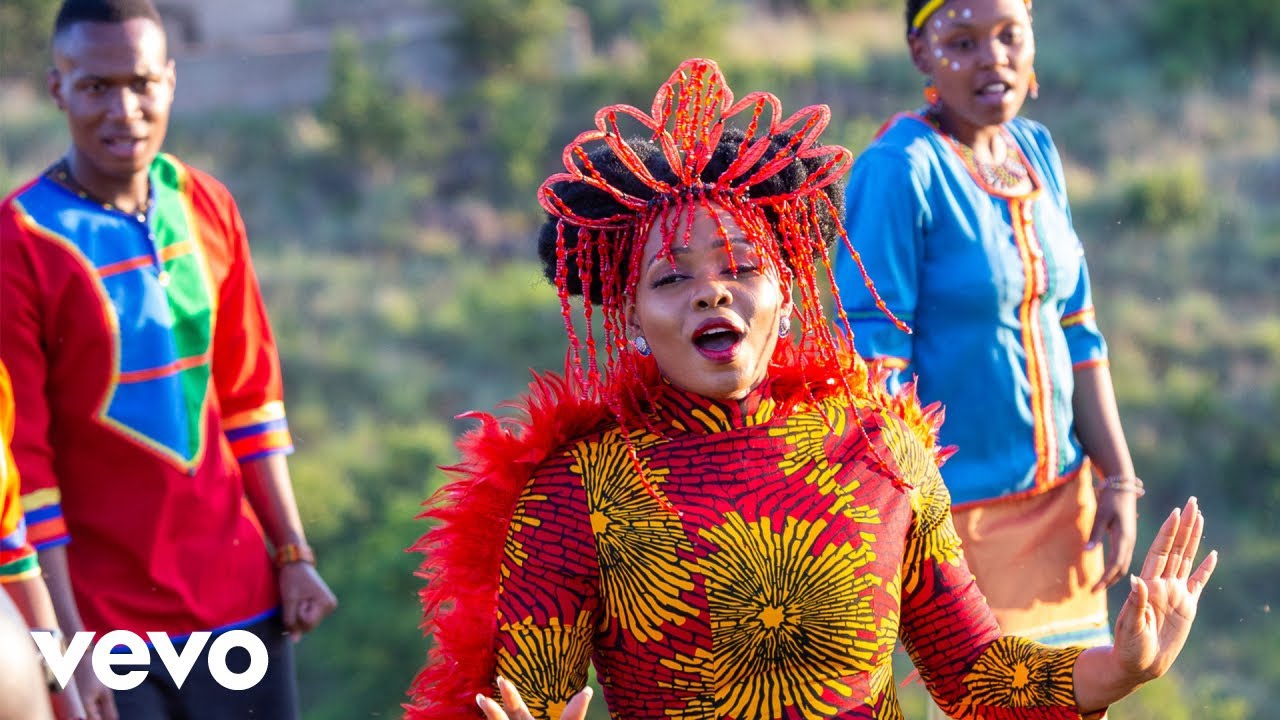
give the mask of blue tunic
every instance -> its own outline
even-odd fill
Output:
[[[957,506],[1047,490],[1075,476],[1085,457],[1072,425],[1073,368],[1106,362],[1106,344],[1096,325],[1082,245],[1072,226],[1061,161],[1045,127],[1019,117],[1004,125],[1006,137],[1023,155],[1035,189],[1015,196],[988,186],[966,162],[953,141],[917,115],[903,114],[891,121],[855,164],[847,190],[846,228],[876,288],[892,312],[914,330],[910,335],[899,330],[876,306],[850,254],[838,252],[835,265],[840,299],[849,319],[857,350],[869,360],[880,359],[891,371],[891,389],[916,377],[923,402],[941,401],[947,410],[940,441],[959,448],[942,472]]]

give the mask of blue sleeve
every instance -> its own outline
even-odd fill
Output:
[[[1107,348],[1105,340],[1097,325],[1091,294],[1091,288],[1087,264],[1082,254],[1080,265],[1080,271],[1075,291],[1065,304],[1061,323],[1067,343],[1070,357],[1073,367],[1078,367],[1104,363],[1107,359]]]
[[[1083,246],[1079,244],[1080,268],[1074,292],[1063,306],[1061,322],[1073,367],[1077,367],[1104,363],[1107,359],[1107,348],[1105,340],[1097,325],[1091,291],[1091,284]],[[1049,167],[1049,179],[1056,198],[1070,223],[1071,213],[1065,185],[1065,175],[1060,156],[1047,130],[1040,125],[1032,125],[1033,136]]]
[[[909,326],[913,324],[918,298],[918,268],[923,252],[924,229],[931,220],[922,183],[904,152],[897,148],[873,145],[856,161],[846,192],[846,226],[852,246],[859,256],[875,289],[892,313]],[[835,274],[840,303],[847,317],[857,351],[868,361],[880,360],[891,372],[889,388],[895,391],[904,379],[912,378],[912,337],[893,323],[877,306],[853,257],[846,248],[837,248],[835,262]]]

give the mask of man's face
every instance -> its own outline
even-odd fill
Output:
[[[59,108],[66,113],[76,160],[77,179],[88,185],[128,182],[147,170],[160,149],[166,133],[175,80],[173,62],[168,58],[164,31],[154,22],[142,17],[118,23],[79,22],[54,38],[55,64],[49,79],[49,90]]]

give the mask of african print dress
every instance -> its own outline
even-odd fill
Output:
[[[473,456],[445,520],[455,526],[466,518],[465,503],[496,510],[499,484],[518,492],[498,555],[487,556],[482,542],[449,549],[461,537],[426,539],[417,550],[456,555],[436,561],[469,567],[429,571],[428,607],[452,592],[456,607],[485,600],[484,590],[460,589],[496,560],[497,608],[491,624],[477,614],[469,626],[440,612],[427,620],[437,645],[432,665],[419,677],[409,717],[466,717],[474,712],[474,692],[489,691],[495,673],[514,681],[536,718],[556,719],[567,700],[587,682],[589,663],[594,662],[610,713],[615,718],[900,718],[890,656],[901,638],[938,702],[956,718],[1076,718],[1072,670],[1080,649],[1051,649],[1017,638],[1002,638],[962,560],[931,442],[886,406],[868,401],[857,410],[837,395],[786,413],[768,383],[744,402],[718,403],[663,385],[648,423],[628,435],[649,488],[641,480],[619,427],[589,434],[536,460],[554,444],[498,432],[496,422],[462,447],[491,457],[487,465]],[[500,469],[500,455],[537,466],[526,483]],[[572,424],[535,405],[530,427],[549,422],[564,432]],[[471,688],[446,678],[467,673]],[[472,531],[502,527],[492,518]]]

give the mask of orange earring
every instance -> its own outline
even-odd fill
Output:
[[[941,98],[938,90],[931,81],[924,89],[923,94],[924,98],[931,108],[935,108],[939,107]]]
[[[1033,99],[1038,99],[1040,89],[1035,71],[1033,70],[1030,75],[1029,92],[1029,96]]]

